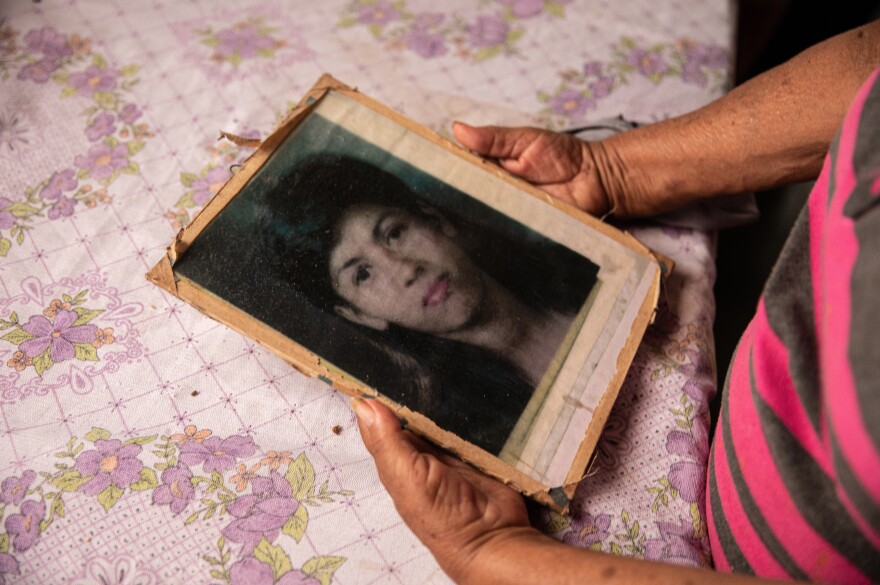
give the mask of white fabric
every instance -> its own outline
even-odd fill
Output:
[[[93,583],[249,582],[430,583],[448,580],[397,515],[359,438],[347,400],[318,380],[306,378],[260,347],[145,282],[143,274],[158,260],[178,229],[188,222],[248,151],[216,140],[218,130],[263,135],[324,71],[446,134],[454,117],[473,123],[537,124],[562,130],[611,115],[650,121],[687,111],[721,95],[728,76],[731,25],[728,2],[565,0],[327,1],[311,3],[172,1],[49,1],[5,3],[0,11],[0,397],[0,469],[3,530],[0,534],[0,582]],[[706,402],[714,390],[712,331],[713,236],[704,232],[644,225],[635,235],[679,263],[666,291],[663,311],[642,348],[608,426],[592,476],[582,483],[571,519],[536,511],[536,523],[570,543],[618,553],[695,564],[707,564],[702,478],[706,460]]]

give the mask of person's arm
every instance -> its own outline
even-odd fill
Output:
[[[582,142],[568,136],[530,128],[472,127],[457,123],[453,131],[461,144],[482,155],[496,158],[503,167],[590,213],[600,215],[610,212],[619,217],[643,216],[668,211],[708,197],[764,189],[816,177],[835,132],[858,88],[880,63],[880,20],[817,44],[787,62],[743,84],[721,98],[694,112],[591,143]]]
[[[758,585],[766,581],[754,578],[621,557],[571,547],[554,540],[530,526],[522,497],[511,489],[473,469],[464,463],[430,447],[409,432],[401,429],[400,422],[390,410],[374,400],[355,400],[354,406],[364,443],[374,458],[380,478],[391,496],[401,517],[431,552],[443,570],[457,583],[509,585],[601,583],[605,585],[663,584],[678,585],[685,583]]]

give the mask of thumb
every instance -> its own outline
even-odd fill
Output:
[[[484,156],[501,159],[517,159],[534,140],[536,130],[527,128],[510,128],[494,126],[488,126],[474,127],[461,122],[453,122],[453,133],[460,144],[473,151]]]
[[[352,401],[363,441],[368,450],[374,458],[381,481],[395,500],[408,481],[412,481],[420,454],[413,442],[414,437],[408,432],[402,429],[400,421],[390,409],[373,399],[357,399]]]

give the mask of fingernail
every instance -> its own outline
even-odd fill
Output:
[[[367,401],[360,398],[356,398],[352,400],[352,406],[359,421],[359,422],[368,427],[372,425],[375,419],[375,413],[371,405],[367,404]]]

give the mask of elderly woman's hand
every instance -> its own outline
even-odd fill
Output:
[[[405,522],[432,553],[443,570],[457,583],[510,585],[596,583],[615,585],[639,583],[669,584],[692,583],[753,583],[753,578],[714,573],[706,570],[653,563],[594,552],[564,545],[530,527],[522,497],[506,486],[485,476],[458,460],[432,448],[408,431],[403,430],[397,418],[390,410],[374,400],[355,400],[354,406],[365,445],[373,456],[381,479]]]
[[[612,168],[600,169],[607,159],[606,154],[598,144],[585,142],[571,136],[534,128],[509,128],[494,126],[473,127],[457,121],[453,128],[456,139],[465,147],[483,156],[496,159],[503,168],[538,186],[558,199],[568,202],[593,215],[601,216],[613,210],[616,214],[624,209],[623,204],[615,199],[615,193],[605,184],[603,176],[612,174]]]
[[[523,498],[511,489],[471,468],[466,464],[429,446],[410,432],[402,429],[399,420],[390,410],[374,400],[356,400],[354,405],[364,443],[375,459],[380,478],[394,501],[400,515],[418,537],[431,551],[445,572],[459,582],[479,573],[474,561],[485,551],[510,539],[542,537],[537,531],[530,528]]]

